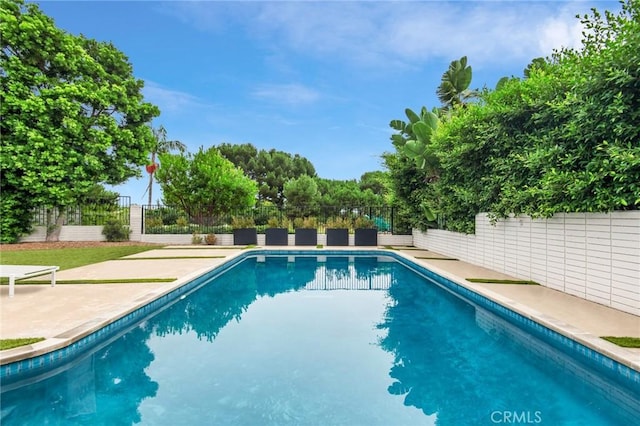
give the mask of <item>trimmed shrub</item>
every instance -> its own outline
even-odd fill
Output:
[[[128,241],[130,237],[131,230],[126,225],[125,227],[119,219],[111,218],[106,221],[103,227],[102,233],[106,238],[107,241],[112,242]]]

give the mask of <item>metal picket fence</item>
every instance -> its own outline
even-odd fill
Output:
[[[329,221],[336,218],[342,218],[352,223],[359,217],[368,218],[380,232],[386,232],[398,235],[406,235],[411,233],[410,227],[398,220],[396,208],[391,206],[289,206],[281,208],[276,206],[262,206],[246,209],[241,209],[221,214],[209,214],[213,209],[208,206],[203,206],[199,208],[190,207],[190,214],[180,207],[160,205],[145,205],[143,209],[143,233],[148,234],[182,234],[233,233],[233,222],[247,218],[254,224],[260,234],[269,226],[269,220],[277,219],[281,224],[284,220],[292,233],[296,219],[313,218],[317,226],[318,232],[323,233]]]
[[[128,196],[121,196],[111,199],[87,200],[78,204],[61,208],[43,206],[36,209],[33,215],[34,226],[47,226],[55,222],[60,213],[64,213],[64,221],[63,225],[104,225],[108,219],[117,219],[124,225],[130,225],[130,214],[131,198]]]

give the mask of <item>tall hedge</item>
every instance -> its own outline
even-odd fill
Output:
[[[493,91],[485,91],[480,102],[455,109],[448,117],[444,117],[433,139],[433,148],[440,160],[439,178],[426,193],[440,215],[446,219],[446,227],[455,231],[472,232],[474,214],[483,211],[491,212],[495,217],[505,217],[511,214],[526,214],[536,217],[547,217],[559,212],[599,212],[640,209],[640,1],[626,1],[617,15],[606,11],[603,16],[595,10],[580,18],[588,30],[581,49],[560,51],[529,69],[525,79],[510,79]]]

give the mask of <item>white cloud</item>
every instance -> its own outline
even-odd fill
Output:
[[[448,59],[465,55],[473,59],[474,64],[509,62],[515,60],[525,60],[552,53],[553,49],[569,44],[573,47],[580,39],[580,24],[574,16],[577,12],[586,10],[585,3],[537,2],[512,2],[508,1],[486,2],[372,2],[274,3],[263,4],[255,18],[255,27],[264,38],[284,48],[321,57],[326,56],[363,66],[413,66],[435,59]],[[550,22],[557,28],[566,28],[561,37],[553,32]]]
[[[233,6],[233,2],[215,1],[173,1],[169,2],[159,2],[154,4],[157,11],[162,14],[172,16],[182,23],[193,26],[198,29],[204,31],[223,31],[228,27],[229,8]]]
[[[252,93],[253,97],[273,102],[284,104],[291,106],[296,106],[310,104],[314,103],[322,97],[319,92],[313,89],[300,84],[271,84],[257,87]]]
[[[582,34],[584,27],[580,22],[574,19],[573,22],[566,19],[558,18],[553,17],[546,20],[539,26],[540,37],[538,41],[540,51],[546,54],[550,54],[555,50],[559,50],[563,47],[570,48],[577,48],[581,46]]]
[[[381,35],[375,36],[378,29],[380,7],[383,3],[372,5],[365,2],[353,2],[337,3],[329,2],[307,3],[302,2],[280,3],[275,3],[262,4],[254,19],[254,23],[260,31],[261,35],[265,35],[274,43],[284,43],[284,47],[315,54],[366,55],[376,43]]]
[[[590,2],[515,1],[393,2],[389,1],[373,2],[362,1],[286,2],[237,2],[223,8],[216,2],[181,3],[177,8],[179,19],[188,21],[201,30],[220,31],[221,14],[228,14],[228,30],[242,28],[257,41],[276,51],[290,51],[319,58],[339,59],[343,62],[365,67],[377,67],[418,66],[434,58],[447,60],[464,55],[471,57],[474,64],[505,63],[515,60],[523,61],[551,54],[553,49],[563,46],[575,46],[580,39],[581,26],[574,14],[588,12]]]
[[[159,107],[162,111],[169,112],[177,112],[189,110],[196,108],[207,108],[213,106],[193,95],[189,93],[164,87],[152,81],[146,80],[145,85],[142,91],[145,97],[145,100]]]

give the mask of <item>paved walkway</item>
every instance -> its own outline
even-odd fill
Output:
[[[0,352],[0,364],[47,352],[69,344],[123,315],[170,291],[243,251],[239,248],[221,248],[185,246],[174,246],[140,253],[117,260],[90,265],[58,272],[57,280],[134,279],[151,281],[132,284],[59,284],[53,289],[49,285],[27,284],[28,280],[18,282],[14,298],[8,298],[8,286],[0,286],[0,337],[5,338],[30,337],[46,337],[45,341],[28,346]],[[640,371],[640,350],[624,349],[598,338],[605,335],[640,337],[640,317],[626,313],[540,286],[469,283],[465,278],[515,279],[506,275],[424,250],[398,248],[399,253],[433,270],[556,330],[570,335]],[[157,278],[176,279],[172,282],[150,282]]]

